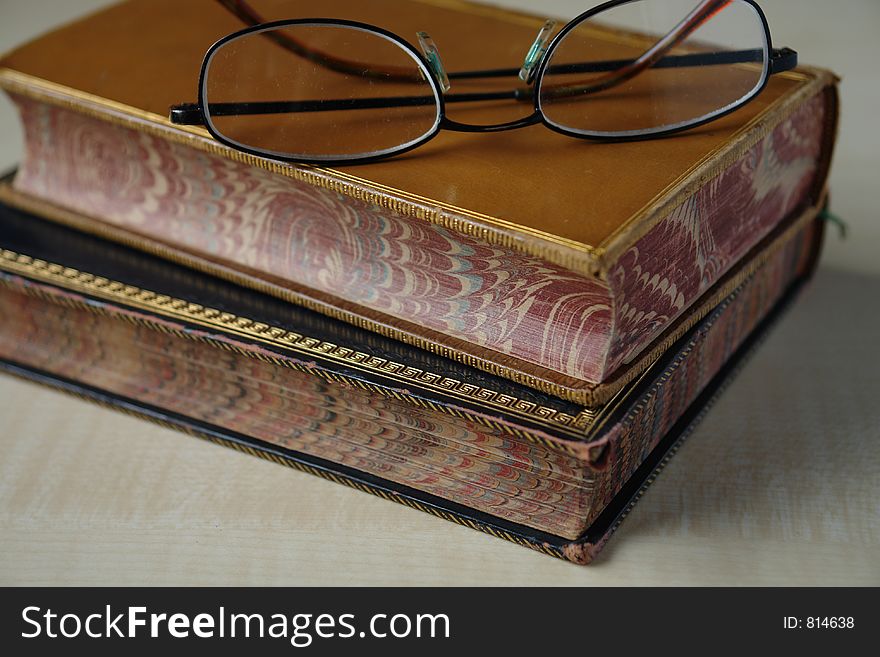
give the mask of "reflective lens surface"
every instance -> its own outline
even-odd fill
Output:
[[[321,23],[307,23],[263,30],[231,38],[210,55],[203,80],[202,96],[212,130],[237,146],[269,156],[307,160],[359,159],[396,152],[435,132],[440,116],[438,92],[419,59],[391,38],[356,27]]]
[[[578,24],[551,50],[539,91],[539,104],[550,124],[584,135],[636,137],[689,126],[711,118],[747,101],[763,87],[769,68],[769,48],[762,19],[754,7],[741,0],[636,0],[598,13]]]

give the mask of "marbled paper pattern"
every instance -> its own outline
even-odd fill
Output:
[[[590,383],[600,383],[643,349],[769,231],[802,203],[815,175],[823,131],[823,99],[819,95],[797,111],[743,157],[660,222],[617,260],[607,284],[534,257],[280,175],[139,131],[17,96],[26,127],[28,151],[15,183],[19,189],[121,227],[209,257],[242,265],[263,275],[285,279],[385,315],[392,326],[396,318],[447,335],[480,350],[486,349],[530,363]]]

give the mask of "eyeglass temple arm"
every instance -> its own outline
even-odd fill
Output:
[[[583,83],[561,83],[543,86],[542,91],[549,94],[568,95],[574,93],[594,93],[615,87],[637,76],[660,61],[669,51],[680,43],[707,21],[730,4],[731,0],[703,0],[669,32],[638,57],[632,60],[628,64],[597,79],[593,79]]]
[[[764,57],[762,48],[753,50],[721,51],[680,55],[669,55],[655,62],[651,68],[666,68],[731,64],[761,61]],[[632,63],[633,59],[626,59],[556,65],[548,67],[547,74],[611,72]],[[772,49],[770,55],[770,75],[794,69],[798,64],[798,55],[796,51],[786,47],[779,49]],[[504,68],[482,70],[449,72],[447,76],[451,79],[473,79],[517,76],[520,68]]]
[[[763,49],[754,50],[724,51],[666,56],[653,64],[652,68],[664,68],[753,62],[763,60]],[[627,59],[602,62],[592,62],[576,64],[556,65],[548,68],[547,73],[610,72],[629,64],[634,60]],[[519,74],[520,68],[502,68],[481,70],[448,72],[449,80],[494,78],[503,77],[514,77]],[[770,73],[773,74],[795,69],[798,63],[798,54],[790,48],[772,49],[770,60]],[[758,56],[754,59],[744,58],[746,53],[754,53]]]
[[[414,107],[434,105],[437,99],[433,96],[406,96],[341,99],[287,101],[266,101],[210,103],[211,116],[241,116],[366,109],[381,109],[403,107]],[[522,92],[531,92],[529,89],[479,93],[450,94],[445,97],[445,102],[474,102],[492,100],[519,100]],[[172,123],[182,125],[203,125],[204,121],[201,107],[194,103],[175,105],[171,108],[170,119]]]
[[[263,35],[284,49],[333,71],[358,75],[362,77],[371,77],[391,81],[413,82],[420,79],[410,68],[372,65],[369,71],[363,71],[363,63],[341,57],[310,46],[293,37],[289,33],[278,30],[267,30]],[[246,0],[217,0],[218,3],[247,25],[252,27],[267,22]]]
[[[345,59],[309,46],[281,31],[268,31],[265,35],[287,50],[334,71],[372,77],[390,81],[418,81],[419,77],[406,68],[371,66],[370,70],[364,72],[362,63]],[[650,59],[658,59],[729,3],[731,0],[704,0],[703,4],[698,7],[665,37],[637,60],[631,63],[629,71],[615,71],[616,84],[630,78],[651,65]],[[219,4],[249,26],[255,26],[266,21],[246,0],[216,0]],[[501,77],[519,74],[519,69],[495,69],[491,70],[453,72],[448,75],[449,79],[467,79]],[[796,67],[796,63],[776,71],[771,68],[771,74]],[[789,49],[783,49],[793,54]],[[778,60],[774,58],[771,64]],[[609,81],[608,86],[614,86]]]
[[[285,101],[266,101],[211,103],[210,108],[213,116],[237,116],[305,112],[425,106],[436,103],[434,96],[398,96],[354,99]],[[732,64],[759,61],[763,58],[763,50],[756,50],[690,54],[668,56],[654,63],[653,68],[668,68]],[[507,91],[445,94],[444,101],[450,103],[457,103],[499,100],[511,100],[526,101],[532,98],[532,87],[522,87]],[[602,62],[577,63],[550,67],[551,74],[562,74],[613,71],[630,64],[633,60],[611,60]],[[204,125],[204,115],[201,107],[195,102],[173,106],[170,112],[170,122],[180,125]],[[797,52],[785,48],[771,52],[771,72],[776,73],[794,68],[797,64]],[[519,69],[498,69],[508,75],[516,75]]]

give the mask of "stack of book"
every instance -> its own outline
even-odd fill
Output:
[[[240,27],[235,16],[213,1],[129,0],[29,43],[0,60],[0,83],[18,107],[26,135],[26,155],[15,175],[0,185],[0,357],[4,370],[359,489],[577,563],[589,563],[767,325],[811,273],[821,244],[825,188],[837,121],[836,79],[826,71],[806,67],[774,76],[759,98],[711,125],[668,139],[599,145],[574,141],[537,126],[514,133],[442,135],[411,155],[359,167],[321,168],[263,160],[216,143],[204,129],[170,124],[168,107],[192,98],[203,53],[214,40]],[[321,15],[359,19],[409,35],[427,24],[517,45],[531,42],[542,19],[464,3],[336,0],[322,3]],[[479,58],[480,43],[463,41],[464,57]]]

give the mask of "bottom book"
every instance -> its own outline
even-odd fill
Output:
[[[812,271],[823,235],[820,221],[800,218],[787,222],[748,256],[749,267],[730,273],[708,295],[734,289],[719,298],[715,308],[609,403],[597,409],[583,407],[166,262],[3,206],[0,210],[0,369],[165,424],[204,438],[339,482],[576,563],[590,562],[722,388],[752,346]]]

